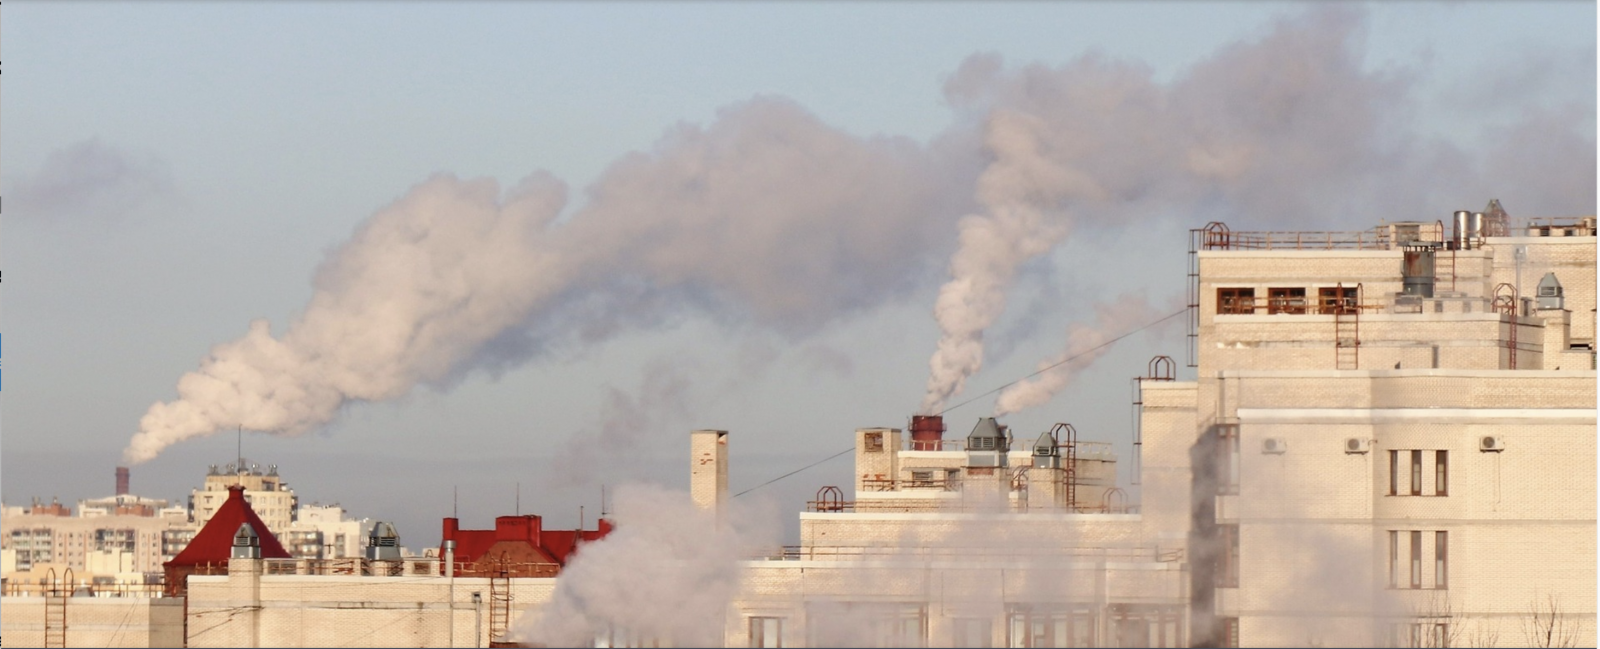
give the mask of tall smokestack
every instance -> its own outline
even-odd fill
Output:
[[[124,466],[120,466],[116,468],[116,486],[115,495],[120,496],[129,494],[130,469]]]
[[[717,430],[696,430],[691,433],[691,498],[698,508],[720,512],[728,499],[727,446],[727,431]]]

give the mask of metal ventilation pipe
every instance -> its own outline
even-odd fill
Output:
[[[1403,253],[1402,281],[1402,290],[1403,294],[1427,298],[1433,298],[1436,278],[1435,267],[1435,252],[1432,246],[1411,245],[1406,247]]]
[[[942,450],[942,435],[945,430],[945,425],[941,415],[918,415],[912,417],[911,430],[911,450]]]

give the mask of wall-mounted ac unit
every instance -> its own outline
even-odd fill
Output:
[[[1487,452],[1500,452],[1505,450],[1505,443],[1503,438],[1498,436],[1483,436],[1480,440],[1480,451]]]
[[[1286,441],[1282,438],[1265,438],[1262,444],[1262,452],[1268,454],[1282,454],[1286,452],[1287,446]]]
[[[1370,440],[1365,438],[1347,438],[1345,441],[1345,452],[1348,454],[1363,454],[1370,451]]]

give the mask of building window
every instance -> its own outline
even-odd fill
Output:
[[[988,648],[993,646],[991,620],[984,618],[958,618],[953,621],[953,646],[960,648]]]
[[[1436,564],[1435,573],[1435,588],[1442,589],[1447,588],[1448,562],[1448,553],[1447,549],[1448,539],[1446,531],[1435,531],[1435,560]]]
[[[1237,648],[1240,646],[1239,637],[1239,619],[1236,617],[1225,617],[1220,619],[1222,631],[1222,647],[1229,648]]]
[[[1389,552],[1388,588],[1398,588],[1398,583],[1400,566],[1399,545],[1399,531],[1388,531]]]
[[[1413,449],[1410,453],[1411,457],[1411,495],[1416,496],[1420,496],[1422,492],[1422,451]]]
[[[1020,606],[1013,609],[1009,616],[1009,626],[1006,646],[1016,648],[1061,647],[1096,647],[1095,637],[1099,619],[1092,610],[1052,608],[1037,606]]]
[[[1269,288],[1268,305],[1268,314],[1306,314],[1306,288]]]
[[[870,432],[864,434],[865,448],[866,452],[879,452],[883,451],[883,434],[880,432]]]
[[[1235,524],[1218,524],[1218,528],[1221,547],[1218,554],[1217,587],[1228,588],[1239,588],[1239,557],[1240,551],[1239,526]]]
[[[1351,313],[1356,309],[1356,287],[1325,287],[1318,290],[1318,301],[1319,313],[1329,315],[1340,313]]]
[[[1411,648],[1421,648],[1448,647],[1448,624],[1443,622],[1426,621],[1420,622],[1403,623],[1394,625],[1394,636],[1392,646]]]
[[[1448,451],[1442,450],[1436,451],[1436,485],[1435,496],[1448,496]]]
[[[1399,469],[1398,458],[1399,450],[1388,450],[1389,460],[1390,475],[1389,488],[1389,495],[1393,496],[1398,495],[1398,481]]]
[[[749,617],[749,647],[783,647],[782,636],[783,619],[776,617]]]
[[[1222,424],[1217,427],[1218,442],[1217,449],[1219,454],[1218,467],[1222,474],[1218,483],[1218,493],[1224,495],[1238,494],[1240,482],[1240,446],[1239,429],[1236,424]]]
[[[1254,312],[1254,288],[1218,288],[1217,314],[1249,314]]]
[[[1410,531],[1410,537],[1411,563],[1410,588],[1419,590],[1422,586],[1422,531]]]

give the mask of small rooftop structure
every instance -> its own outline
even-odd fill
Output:
[[[456,542],[454,559],[457,576],[492,576],[504,571],[511,577],[549,577],[557,575],[582,543],[602,539],[613,529],[610,520],[601,517],[595,530],[542,530],[542,518],[537,515],[497,516],[493,530],[461,530],[457,518],[445,518],[439,556],[445,557],[445,542]]]

